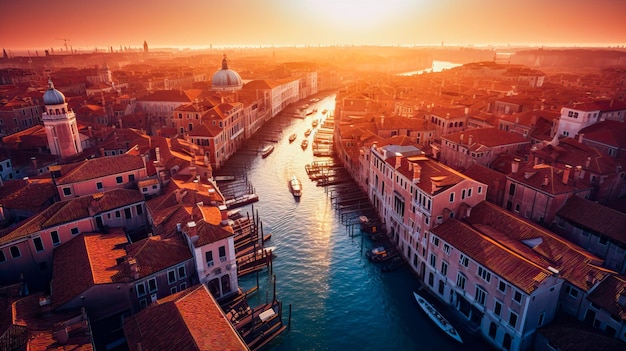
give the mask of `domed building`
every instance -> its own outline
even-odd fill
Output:
[[[212,90],[221,91],[236,91],[241,89],[243,85],[242,79],[237,72],[233,70],[228,68],[228,64],[226,55],[225,53],[222,62],[222,68],[216,72],[214,74],[212,78]]]
[[[82,146],[77,126],[75,113],[68,108],[64,94],[54,88],[54,85],[50,79],[48,82],[49,87],[42,97],[45,105],[45,111],[42,115],[42,119],[47,136],[49,148],[52,154],[64,158],[75,155],[82,152]]]

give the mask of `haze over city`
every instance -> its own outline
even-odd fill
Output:
[[[8,1],[0,0],[0,45],[7,50],[46,49],[65,50],[64,43],[74,50],[91,50],[98,48],[140,47],[145,39],[153,47],[177,47],[198,48],[230,46],[359,45],[530,45],[563,46],[620,46],[626,44],[626,22],[622,19],[626,9],[626,2],[618,0],[572,0],[568,1],[542,0],[511,1],[483,0],[464,1],[458,0],[320,0],[313,1],[295,0],[187,0],[175,3],[167,0],[139,1],[110,0],[102,1],[65,0],[60,2],[37,0]]]

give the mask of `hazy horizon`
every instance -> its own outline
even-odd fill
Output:
[[[626,10],[626,0],[571,0],[567,1],[545,0],[508,1],[488,0],[235,0],[226,1],[206,0],[186,0],[176,3],[168,0],[136,1],[115,0],[101,1],[66,0],[57,2],[40,0],[0,1],[0,45],[8,51],[43,50],[53,48],[55,52],[65,50],[65,42],[70,49],[86,51],[97,49],[104,51],[111,47],[117,52],[120,47],[141,48],[145,39],[151,48],[183,48],[198,49],[232,47],[357,46],[473,46],[613,47],[626,45],[626,22],[622,19]]]

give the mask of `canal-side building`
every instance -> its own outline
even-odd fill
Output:
[[[368,195],[385,227],[390,238],[402,252],[403,257],[410,263],[411,269],[421,277],[425,277],[426,271],[428,243],[428,232],[431,228],[452,218],[466,216],[473,206],[485,200],[487,185],[476,181],[438,162],[424,156],[420,150],[413,146],[403,146],[389,145],[378,148],[374,146],[370,149],[369,180]]]
[[[485,339],[500,348],[512,350],[525,350],[530,349],[536,329],[549,323],[559,311],[579,318],[588,298],[602,281],[614,273],[602,267],[603,260],[547,230],[497,206],[484,201],[473,207],[467,216],[448,221],[430,230],[426,285],[433,294],[456,308],[468,321],[479,328]]]
[[[258,95],[263,97],[269,107],[271,112],[268,118],[273,118],[291,104],[301,100],[299,89],[300,85],[300,79],[294,78],[288,78],[290,79],[276,80],[253,80],[247,83],[243,86],[243,90],[249,90],[256,91]]]

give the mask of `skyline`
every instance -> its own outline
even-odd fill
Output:
[[[626,1],[614,0],[599,0],[592,2],[585,0],[530,0],[513,3],[494,0],[318,0],[314,1],[294,0],[185,0],[182,6],[168,0],[138,1],[127,2],[123,0],[94,1],[66,0],[55,2],[40,0],[0,1],[0,45],[6,50],[64,50],[65,38],[69,47],[76,50],[87,50],[125,47],[140,48],[145,40],[151,48],[162,47],[199,48],[235,46],[430,45],[472,45],[621,46],[626,44],[626,23],[621,16],[626,10]]]

